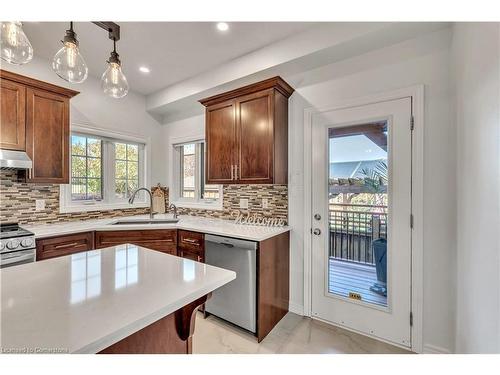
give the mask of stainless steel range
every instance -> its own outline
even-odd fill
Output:
[[[22,228],[16,223],[6,223],[4,224],[0,224],[0,268],[3,268],[35,261],[36,255],[34,234]]]

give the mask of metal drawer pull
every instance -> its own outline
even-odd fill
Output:
[[[234,165],[231,165],[231,180],[234,180]]]
[[[64,248],[68,247],[72,247],[80,244],[78,243],[80,242],[73,242],[73,243],[58,245],[55,246],[56,249]]]
[[[195,239],[183,238],[182,241],[185,242],[194,244],[198,244],[198,241]]]

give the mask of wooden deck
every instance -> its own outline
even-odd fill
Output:
[[[332,293],[347,297],[348,297],[350,291],[358,293],[362,296],[362,301],[384,306],[387,306],[387,298],[370,290],[370,288],[377,280],[375,266],[371,266],[338,260],[330,257],[329,264],[329,291]]]

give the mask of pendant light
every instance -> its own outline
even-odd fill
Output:
[[[113,39],[113,44],[114,48],[107,63],[109,64],[106,70],[103,74],[101,80],[101,86],[105,94],[111,97],[116,98],[121,98],[127,95],[129,88],[129,86],[126,78],[122,71],[118,53],[116,51],[116,39]]]
[[[28,63],[33,57],[33,49],[31,44],[23,30],[21,22],[2,22],[0,31],[1,37],[0,48],[1,46],[1,58],[11,64],[19,65]]]
[[[70,29],[66,30],[66,34],[62,42],[63,46],[56,54],[53,59],[52,67],[56,74],[63,79],[71,83],[81,83],[88,77],[88,68],[82,56],[79,51],[79,43],[76,37],[76,34],[73,29],[73,22],[70,22]]]

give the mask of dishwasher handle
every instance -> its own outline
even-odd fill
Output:
[[[205,242],[209,242],[222,245],[229,248],[236,248],[256,251],[257,247],[257,243],[253,241],[243,240],[239,239],[220,236],[206,234],[205,237]]]

